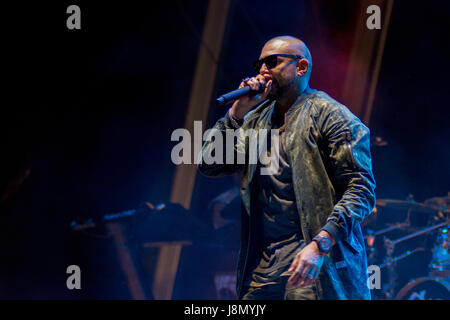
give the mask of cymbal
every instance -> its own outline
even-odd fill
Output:
[[[435,197],[425,200],[424,203],[426,205],[433,208],[438,211],[446,212],[450,212],[450,197],[446,196],[448,197]]]
[[[402,210],[412,210],[410,211],[425,213],[434,214],[438,213],[439,210],[436,209],[428,205],[419,202],[411,201],[400,200],[390,199],[380,199],[376,201],[376,205],[379,207],[384,207],[389,209]]]

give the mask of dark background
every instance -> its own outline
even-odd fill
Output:
[[[3,97],[1,117],[1,187],[19,175],[23,168],[31,168],[30,174],[13,197],[1,205],[0,298],[27,299],[126,299],[130,298],[111,240],[102,233],[88,235],[70,231],[69,224],[74,219],[83,219],[134,208],[147,201],[157,204],[169,201],[175,167],[170,160],[170,152],[175,143],[170,141],[172,130],[183,127],[208,1],[179,1],[169,2],[141,2],[94,3],[86,1],[8,5],[3,10],[2,33]],[[450,189],[449,151],[448,64],[447,34],[449,29],[450,4],[434,1],[425,2],[395,1],[370,126],[372,134],[388,141],[387,147],[373,147],[374,172],[377,182],[377,198],[403,199],[411,193],[418,202],[436,196],[445,196]],[[213,96],[234,89],[243,77],[252,73],[251,65],[266,40],[281,34],[297,35],[313,46],[319,22],[328,25],[331,33],[334,25],[349,24],[347,11],[355,2],[330,2],[329,9],[314,17],[310,1],[235,1],[231,5]],[[207,202],[232,185],[231,178],[213,179],[198,176],[194,191],[191,214],[203,215]],[[73,291],[66,290],[66,267],[71,264],[81,265],[83,272],[83,290]],[[82,30],[67,30],[66,25],[66,7],[74,3],[81,7]],[[333,70],[323,70],[320,59],[316,59],[311,86],[332,93],[336,87],[315,87],[327,73],[339,72],[339,57]],[[212,103],[208,127],[227,111]],[[344,41],[332,43],[337,51]]]

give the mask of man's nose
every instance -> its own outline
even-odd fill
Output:
[[[272,76],[272,72],[270,68],[269,69],[265,63],[263,63],[260,69],[260,70],[259,74],[265,76],[265,78],[269,77],[270,79]]]
[[[263,63],[260,69],[260,74],[263,75],[264,73],[268,73],[269,71],[269,70],[266,65],[267,64]]]
[[[265,79],[267,81],[271,79],[272,79],[272,75],[270,71],[271,70],[267,68],[265,64],[263,64],[260,70],[260,73],[259,74],[263,76]]]

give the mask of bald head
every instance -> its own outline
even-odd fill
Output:
[[[309,62],[309,67],[308,74],[312,73],[311,72],[312,66],[312,58],[310,52],[305,43],[301,40],[292,36],[286,36],[280,36],[273,38],[266,42],[263,48],[263,52],[269,51],[275,53],[284,53],[288,54],[299,55],[303,57]]]

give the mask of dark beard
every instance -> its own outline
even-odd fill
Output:
[[[271,91],[269,93],[267,97],[268,99],[272,100],[276,100],[282,96],[285,90],[281,87],[278,85],[274,86],[273,86]]]
[[[269,93],[267,97],[271,100],[277,100],[283,96],[286,92],[288,92],[294,84],[296,83],[292,82],[288,84],[281,85],[277,82],[276,81],[273,85],[272,83],[272,89]]]

